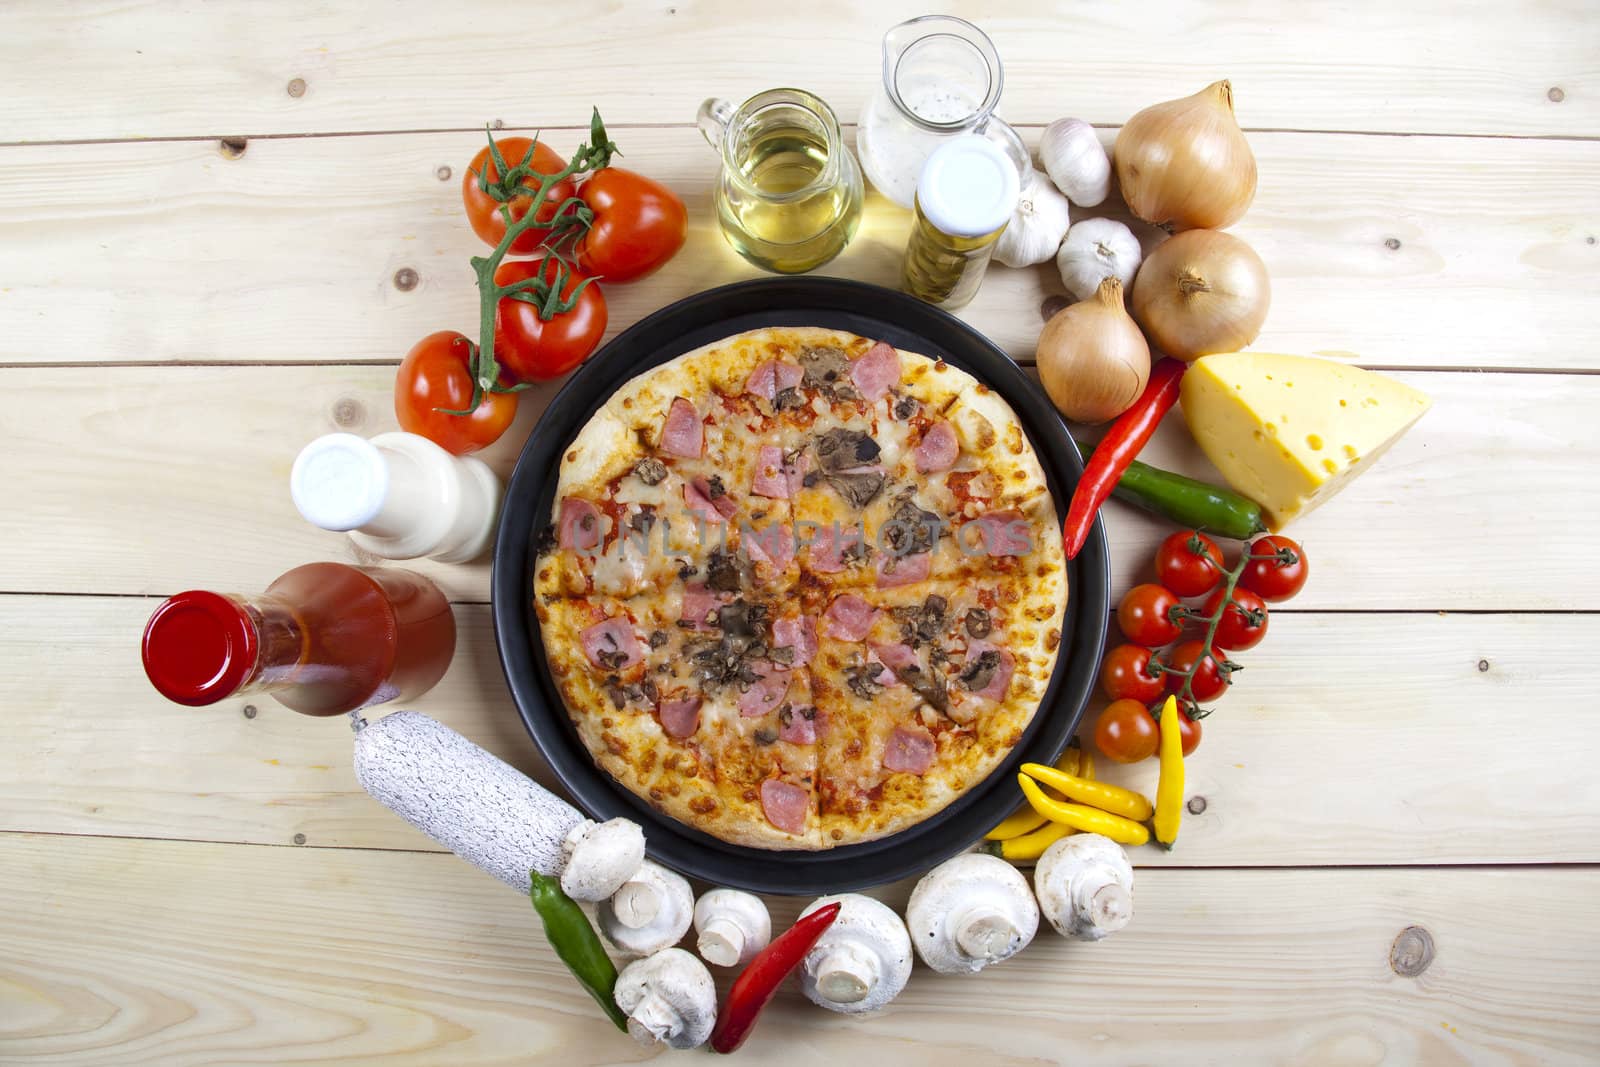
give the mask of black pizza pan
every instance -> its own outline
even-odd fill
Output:
[[[971,373],[1010,403],[1037,451],[1059,511],[1063,513],[1083,468],[1080,453],[1043,391],[1004,352],[964,322],[905,294],[850,280],[810,277],[761,279],[733,284],[687,297],[645,318],[609,342],[574,373],[533,430],[510,479],[494,552],[492,584],[494,627],[502,666],[517,709],[538,748],[577,804],[598,820],[625,816],[643,825],[652,859],[713,884],[775,894],[813,894],[860,889],[920,873],[970,845],[1018,805],[1015,773],[1023,761],[1053,762],[1074,734],[1095,681],[1109,616],[1108,551],[1103,527],[1098,518],[1082,553],[1068,564],[1069,595],[1060,654],[1041,706],[1020,743],[991,775],[940,812],[916,825],[880,840],[819,851],[773,851],[729,844],[661,814],[598,768],[575,732],[549,673],[532,600],[535,538],[550,519],[562,453],[591,415],[628,379],[681,354],[742,331],[772,326],[815,326],[843,330],[945,361]]]

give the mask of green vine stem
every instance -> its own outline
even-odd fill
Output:
[[[1250,561],[1275,560],[1281,565],[1291,565],[1299,561],[1299,555],[1287,547],[1265,554],[1251,553],[1247,544],[1234,567],[1223,572],[1223,599],[1216,612],[1209,616],[1181,606],[1173,610],[1172,620],[1181,624],[1185,620],[1203,619],[1207,624],[1201,651],[1187,671],[1182,672],[1183,684],[1176,694],[1181,710],[1192,719],[1201,719],[1212,713],[1212,709],[1200,709],[1193,693],[1194,676],[1207,660],[1213,660],[1222,679],[1226,682],[1234,672],[1244,669],[1242,665],[1214,653],[1212,644],[1223,617],[1234,604],[1233,595],[1239,581]],[[1186,546],[1198,558],[1209,558],[1204,545],[1198,536],[1192,534]],[[1149,662],[1156,675],[1181,673],[1154,658]],[[1247,613],[1254,624],[1260,622],[1259,613]],[[1154,709],[1147,709],[1155,716]]]
[[[577,195],[566,198],[547,221],[537,219],[555,186],[576,175],[604,168],[620,151],[609,138],[597,109],[593,112],[588,143],[580,144],[562,170],[546,175],[531,169],[539,135],[517,164],[508,166],[492,133],[488,132],[490,152],[498,178],[490,183],[486,170],[477,174],[479,189],[499,202],[506,232],[490,254],[471,258],[480,300],[479,340],[471,359],[473,394],[465,410],[436,409],[447,415],[470,415],[481,403],[485,392],[517,392],[531,387],[531,382],[506,386],[499,382],[501,368],[495,357],[495,319],[499,300],[509,297],[533,304],[540,319],[547,321],[574,308],[582,292],[595,278],[584,278],[567,297],[562,296],[572,278],[571,251],[593,222],[593,212]],[[496,282],[495,274],[519,236],[535,228],[549,231],[541,245],[545,253],[534,276],[503,287]],[[520,197],[528,198],[528,208],[521,219],[513,218],[510,202]]]

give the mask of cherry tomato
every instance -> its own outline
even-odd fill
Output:
[[[486,144],[474,157],[463,177],[462,196],[468,220],[474,232],[490,246],[497,246],[506,233],[506,222],[501,211],[502,203],[479,188],[479,175],[485,173],[490,184],[497,182],[501,176]],[[508,167],[518,166],[533,146],[532,170],[542,174],[555,174],[565,168],[566,162],[542,141],[536,144],[527,137],[507,137],[495,141]],[[569,177],[553,186],[536,216],[540,221],[549,221],[566,200],[576,194],[577,182]],[[523,232],[511,245],[511,254],[531,255],[548,235],[548,231],[535,227]],[[524,219],[531,203],[531,196],[516,196],[507,202],[514,220]],[[522,184],[537,190],[539,180],[530,176]]]
[[[1132,763],[1141,761],[1155,754],[1159,741],[1159,729],[1154,718],[1142,703],[1129,699],[1120,699],[1109,704],[1101,713],[1096,722],[1094,733],[1095,743],[1104,755],[1118,763]]]
[[[1194,639],[1177,644],[1163,659],[1170,671],[1162,675],[1167,691],[1175,694],[1180,692],[1184,685],[1185,675],[1201,656],[1204,640]],[[1212,654],[1196,669],[1190,691],[1196,701],[1207,702],[1215,699],[1224,693],[1230,684],[1223,676],[1217,665],[1219,654]]]
[[[1213,637],[1213,647],[1226,650],[1245,650],[1259,644],[1266,634],[1268,626],[1268,610],[1262,598],[1250,590],[1236,588]],[[1207,598],[1202,610],[1207,617],[1213,615],[1221,605],[1223,589],[1218,588]],[[1251,616],[1258,618],[1259,622],[1252,622]]]
[[[1176,639],[1182,631],[1182,624],[1172,620],[1172,612],[1180,607],[1180,601],[1172,591],[1158,584],[1148,583],[1131,588],[1119,604],[1117,616],[1120,627],[1129,641],[1150,648],[1163,647]]]
[[[1101,683],[1106,695],[1113,700],[1129,699],[1148,704],[1159,698],[1165,689],[1163,676],[1150,671],[1151,650],[1137,645],[1123,644],[1107,653],[1102,666]]]
[[[1202,732],[1200,721],[1192,718],[1186,711],[1180,709],[1178,715],[1181,752],[1184,757],[1189,757],[1198,746],[1201,740]],[[1159,726],[1157,726],[1157,735],[1159,743]]]
[[[682,201],[664,185],[631,171],[608,166],[594,173],[579,190],[579,195],[594,212],[593,224],[578,246],[579,264],[586,273],[613,283],[643,278],[665,264],[683,246],[687,231],[687,211]]]
[[[1192,530],[1181,530],[1170,535],[1161,543],[1156,556],[1156,566],[1159,582],[1180,597],[1190,597],[1202,595],[1216,586],[1224,570],[1223,557],[1216,544],[1209,538]],[[1196,541],[1201,549],[1198,553],[1191,548],[1191,541]]]
[[[1251,559],[1240,576],[1239,585],[1258,594],[1264,601],[1277,602],[1292,598],[1302,589],[1308,577],[1308,563],[1303,549],[1294,541],[1283,536],[1269,535],[1258,539],[1249,546],[1248,550],[1252,556],[1271,557],[1285,549],[1297,556],[1294,563],[1281,563],[1276,558]]]
[[[402,429],[426,437],[458,456],[476,451],[498,439],[514,419],[518,402],[515,394],[485,392],[478,407],[468,415],[449,415],[435,409],[464,410],[471,401],[473,386],[470,361],[473,345],[464,335],[454,331],[441,331],[426,336],[413,347],[400,366],[395,383],[395,413]]]
[[[549,380],[572,370],[592,353],[604,332],[607,321],[607,304],[597,284],[589,283],[577,295],[577,305],[547,321],[540,319],[535,305],[512,297],[502,297],[496,311],[495,356],[508,375],[520,382]],[[495,281],[498,285],[510,285],[538,275],[539,261],[507,261],[496,270]],[[571,270],[562,292],[563,299],[570,299],[584,276]],[[553,259],[545,268],[545,279],[553,283],[559,266]]]

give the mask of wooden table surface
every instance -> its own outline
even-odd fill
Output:
[[[665,180],[689,202],[692,231],[684,254],[647,282],[608,289],[612,332],[680,296],[756,273],[721,242],[709,202],[716,161],[690,123],[700,99],[799,83],[852,120],[879,78],[878,37],[915,4],[660,2],[532,10],[485,4],[114,4],[75,0],[0,8],[0,541],[0,1062],[129,1065],[356,1063],[460,1065],[629,1061],[651,1055],[607,1027],[546,946],[525,901],[412,831],[357,788],[345,723],[303,719],[264,697],[191,712],[158,699],[139,670],[136,637],[158,598],[189,587],[252,591],[302,561],[357,559],[348,540],[299,521],[285,485],[296,449],[318,433],[392,429],[391,383],[398,358],[423,333],[476,322],[457,179],[488,124],[544,129],[557,150],[571,150],[597,103],[631,166]],[[1018,959],[971,979],[917,971],[904,996],[874,1018],[844,1018],[783,993],[746,1054],[802,1063],[1584,1063],[1600,1059],[1600,717],[1591,711],[1599,622],[1600,434],[1600,36],[1591,4],[1257,3],[957,4],[989,30],[1007,66],[1002,113],[1029,136],[1065,113],[1095,122],[1107,143],[1134,110],[1228,76],[1261,168],[1257,202],[1234,231],[1258,248],[1273,275],[1273,309],[1257,348],[1332,356],[1387,370],[1434,396],[1435,408],[1377,467],[1296,529],[1315,565],[1307,592],[1279,613],[1190,760],[1191,792],[1206,800],[1173,853],[1137,849],[1136,921],[1105,944],[1067,943],[1047,931]],[[446,681],[415,705],[548,782],[503,687],[481,565],[425,566],[457,603],[461,645]],[[994,271],[966,318],[1029,364],[1043,298],[1062,289],[1047,268]],[[826,272],[893,285],[906,215],[874,196],[860,237]],[[1117,594],[1144,573],[1163,527],[1114,505],[1107,514]],[[1155,462],[1206,472],[1179,419],[1153,445]],[[539,390],[490,459],[503,475],[552,390]],[[1432,963],[1410,976],[1394,946],[1430,936]],[[1153,766],[1115,775],[1149,789]],[[773,899],[780,923],[802,902]]]

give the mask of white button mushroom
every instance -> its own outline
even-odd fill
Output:
[[[1125,927],[1132,917],[1133,870],[1122,848],[1106,836],[1085,833],[1068,836],[1052,844],[1039,859],[1034,874],[1034,885],[1043,914],[1061,935],[1082,940],[1098,940]]]
[[[768,909],[758,896],[738,890],[718,888],[703,894],[695,904],[693,922],[699,936],[697,947],[701,957],[710,963],[723,967],[742,966],[768,944],[771,938],[771,924]]]
[[[612,896],[639,871],[645,856],[645,842],[642,829],[630,820],[617,818],[601,824],[588,819],[571,829],[562,846],[566,860],[560,879],[562,891],[575,900],[597,902]]]
[[[700,961],[684,950],[669,947],[629,964],[619,974],[614,991],[615,1003],[628,1017],[628,1032],[641,1044],[648,1046],[663,1042],[674,1049],[690,1049],[702,1045],[712,1033],[716,1018],[716,992],[711,974]]]
[[[609,898],[598,903],[597,916],[601,932],[618,949],[637,955],[647,955],[676,944],[686,933],[692,920],[693,894],[689,883],[679,875],[647,860],[629,881],[625,883]]]
[[[990,964],[1005,960],[1027,946],[1038,929],[1039,909],[1025,877],[1013,865],[996,857],[974,852],[954,857],[927,873],[918,883],[910,896],[906,919],[916,951],[930,968],[939,973],[975,973]]]
[[[834,902],[841,903],[840,913],[805,957],[800,975],[802,990],[814,1003],[837,1012],[853,1014],[874,1011],[888,1003],[904,988],[911,971],[911,943],[904,923],[891,908],[872,898],[855,893],[819,897],[802,912],[802,916]]]

